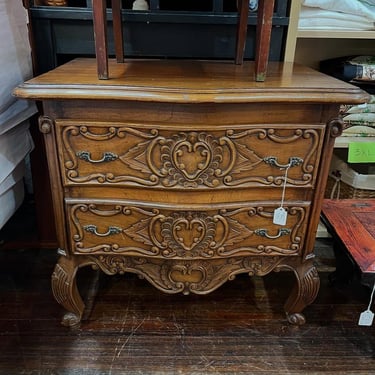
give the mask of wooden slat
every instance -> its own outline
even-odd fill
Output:
[[[106,8],[106,2],[102,0],[93,0],[93,19],[94,31],[95,47],[97,63],[97,67],[98,75],[99,79],[108,79],[108,59],[107,36],[107,31]]]
[[[259,0],[257,21],[256,38],[255,65],[255,81],[264,81],[266,76],[267,67],[270,47],[271,34],[272,26],[272,20],[274,5],[274,0]]]
[[[123,33],[122,14],[121,16],[122,3],[121,5],[122,0],[112,0],[112,12],[113,26],[113,30],[115,47],[116,61],[121,64],[124,60],[124,52]]]
[[[137,279],[136,275],[100,276],[95,304],[90,303],[95,287],[91,283],[93,271],[89,268],[78,271],[82,286],[88,297],[87,306],[93,306],[87,319],[76,331],[60,326],[61,308],[53,299],[50,288],[50,278],[56,258],[54,251],[38,250],[0,251],[0,333],[0,374],[44,374],[87,375],[110,374],[250,374],[255,375],[304,374],[374,374],[374,327],[359,327],[357,323],[360,312],[367,308],[369,291],[355,281],[343,290],[328,285],[328,273],[321,272],[322,285],[317,299],[306,311],[308,320],[305,326],[296,327],[287,324],[280,309],[294,276],[274,273],[264,278],[241,275],[208,296],[167,295],[159,292],[146,281]]]
[[[261,0],[259,3],[257,26],[256,57],[256,72],[255,76],[257,81],[264,81],[266,73],[270,44],[270,40],[272,24],[272,17],[274,4],[274,0]],[[98,69],[98,75],[99,79],[108,79],[109,75],[108,70],[107,22],[106,19],[106,2],[103,0],[93,0],[93,16],[95,40],[95,46]],[[246,44],[249,11],[248,0],[239,0],[238,3],[239,14],[238,18],[235,59],[235,63],[239,65],[243,63]],[[121,0],[112,0],[113,29],[114,35],[116,59],[120,64],[124,59],[124,50],[121,9]]]
[[[239,18],[237,26],[236,50],[235,60],[235,64],[239,65],[243,63],[244,55],[246,44],[248,17],[249,9],[248,0],[239,0],[238,3],[239,14],[238,16]]]

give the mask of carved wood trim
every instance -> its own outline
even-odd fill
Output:
[[[54,120],[47,116],[39,116],[38,121],[39,129],[41,133],[46,134],[50,133],[54,124]]]
[[[163,208],[142,207],[132,203],[115,203],[101,201],[94,203],[73,203],[68,206],[71,228],[72,247],[75,254],[116,253],[137,256],[148,256],[169,259],[173,258],[190,259],[198,258],[202,259],[226,257],[244,255],[297,255],[303,246],[303,232],[308,212],[308,206],[286,206],[289,217],[287,227],[282,227],[272,224],[274,205],[261,205],[257,206],[245,205],[238,207],[232,205],[222,209],[213,208],[206,210],[175,210],[174,206]]]
[[[139,277],[147,279],[153,286],[162,291],[170,294],[179,293],[188,294],[192,293],[199,294],[208,294],[222,285],[229,280],[233,280],[237,274],[243,273],[247,273],[251,276],[256,275],[262,276],[270,272],[278,265],[282,258],[277,256],[271,257],[257,257],[221,259],[206,261],[193,261],[161,260],[157,259],[128,257],[120,255],[101,255],[97,257],[90,256],[90,259],[97,264],[102,271],[108,274],[123,274],[127,272],[137,273]]]
[[[72,125],[68,122],[59,120],[61,142],[64,152],[61,161],[66,184],[88,184],[102,183],[151,187],[195,189],[200,188],[215,188],[249,186],[280,186],[284,181],[283,168],[277,168],[278,164],[287,165],[291,159],[301,161],[290,165],[297,172],[288,175],[287,184],[294,186],[308,186],[313,183],[316,172],[314,168],[314,157],[319,149],[321,133],[319,129],[302,128],[292,129],[276,127],[262,128],[253,127],[246,130],[228,130],[191,132],[152,129],[140,131],[131,127],[117,124],[91,123]],[[279,158],[273,154],[278,144],[289,145],[288,156],[274,165],[267,161]],[[93,148],[103,142],[107,143],[107,146],[98,157],[92,157],[89,147]],[[120,138],[127,140],[116,149],[112,149],[114,140]],[[91,173],[88,164],[84,165],[88,172],[80,172],[82,163],[96,164]],[[299,152],[304,155],[293,155],[295,146],[304,142]],[[100,162],[106,165],[99,171],[97,167]],[[80,149],[80,144],[84,145],[85,149]],[[110,154],[114,157],[104,157]]]

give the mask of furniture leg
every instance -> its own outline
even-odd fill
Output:
[[[297,280],[297,282],[294,286],[290,295],[284,306],[288,322],[297,325],[301,325],[305,323],[305,318],[302,312],[306,306],[312,303],[315,299],[319,290],[320,282],[319,276],[316,268],[313,263],[312,258],[306,262],[293,267],[287,266],[289,268],[293,270]]]
[[[237,26],[236,52],[235,59],[235,64],[240,65],[243,63],[245,49],[247,33],[248,21],[249,5],[248,0],[239,0],[238,4],[239,14],[239,20]]]
[[[340,243],[339,239],[335,239],[333,243],[333,247],[336,263],[336,270],[329,275],[329,280],[332,285],[343,284],[350,284],[353,280],[357,271],[357,267],[355,263],[347,252],[343,244]]]
[[[124,55],[123,32],[122,21],[121,8],[122,8],[121,4],[121,0],[112,0],[112,8],[113,30],[115,47],[115,51],[117,63],[124,63]]]
[[[62,320],[62,325],[67,326],[73,326],[79,324],[82,317],[85,306],[78,290],[76,282],[76,274],[80,264],[80,260],[76,258],[68,258],[65,256],[61,256],[56,265],[52,277],[52,288],[53,294],[57,302],[63,306],[68,312],[64,316]]]
[[[269,53],[271,36],[272,26],[272,20],[274,5],[274,0],[259,0],[257,21],[256,34],[256,41],[255,64],[255,80],[263,82],[265,80],[268,62]]]
[[[93,20],[94,30],[95,48],[96,54],[98,75],[99,79],[108,79],[108,65],[107,42],[107,31],[106,8],[106,2],[102,0],[93,0]]]

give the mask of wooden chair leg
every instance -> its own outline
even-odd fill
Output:
[[[121,4],[121,0],[112,0],[112,9],[113,25],[113,29],[115,48],[116,59],[118,63],[120,63],[124,62],[124,55],[123,34],[122,21],[121,8],[122,8]]]
[[[256,43],[255,66],[255,80],[261,82],[265,80],[267,68],[270,46],[272,23],[273,12],[274,6],[274,0],[259,0],[258,9],[257,23],[256,34]]]
[[[107,36],[107,31],[106,8],[106,1],[102,0],[92,0],[93,16],[94,37],[95,41],[95,47],[97,63],[98,77],[100,79],[108,79],[108,59]]]
[[[236,52],[235,60],[235,64],[239,65],[243,63],[247,35],[248,19],[249,9],[249,5],[248,0],[239,0],[238,3],[239,14],[238,16],[239,18],[237,26]]]

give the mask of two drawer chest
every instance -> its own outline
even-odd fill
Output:
[[[315,299],[319,289],[319,277],[315,267],[313,250],[323,195],[335,138],[342,131],[342,122],[337,118],[340,104],[361,103],[367,101],[367,94],[355,87],[301,66],[270,62],[266,82],[253,82],[254,64],[248,61],[239,66],[230,62],[194,61],[129,60],[121,65],[110,60],[111,79],[103,81],[97,79],[95,59],[77,59],[24,83],[14,91],[18,97],[43,101],[43,112],[38,123],[44,135],[52,188],[60,256],[52,276],[52,287],[55,298],[68,311],[62,320],[65,325],[77,325],[83,316],[84,304],[77,287],[76,276],[80,267],[93,266],[108,274],[135,273],[163,292],[207,294],[242,272],[255,276],[286,269],[295,273],[295,285],[285,305],[287,320],[294,324],[304,324],[303,309]]]

